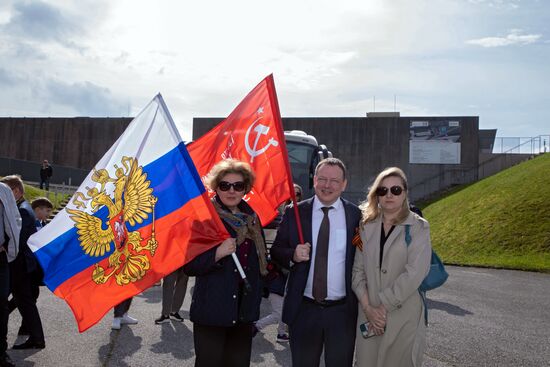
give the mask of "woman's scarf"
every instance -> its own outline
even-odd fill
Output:
[[[259,221],[255,215],[250,215],[242,212],[234,214],[223,209],[219,202],[213,197],[212,202],[220,218],[234,230],[236,234],[236,241],[237,245],[242,244],[247,238],[252,240],[255,245],[259,261],[260,273],[265,276],[268,273],[267,268],[266,249],[262,233],[262,229]]]

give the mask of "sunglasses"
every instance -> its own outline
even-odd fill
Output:
[[[380,197],[386,196],[389,190],[392,194],[392,195],[397,196],[401,195],[403,191],[403,188],[400,186],[393,186],[390,188],[382,186],[376,189],[376,192],[377,196],[382,196]]]
[[[222,191],[229,191],[232,186],[235,192],[240,192],[244,191],[246,187],[244,182],[243,181],[239,181],[232,183],[230,183],[226,181],[221,181],[218,186],[218,188]]]

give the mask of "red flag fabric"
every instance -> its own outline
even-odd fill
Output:
[[[291,196],[292,179],[288,162],[288,156],[274,84],[273,76],[269,75],[254,88],[228,117],[200,138],[187,146],[188,150],[199,173],[203,178],[217,162],[224,159],[232,158],[247,162],[251,165],[256,175],[256,181],[252,189],[244,198],[258,215],[263,225],[268,224],[277,214],[276,208]]]

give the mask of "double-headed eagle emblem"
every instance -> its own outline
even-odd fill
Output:
[[[113,276],[117,285],[124,285],[142,279],[150,267],[150,260],[147,254],[154,256],[158,243],[155,238],[155,231],[154,227],[155,217],[154,209],[157,201],[146,174],[135,158],[124,156],[121,160],[122,168],[115,164],[115,178],[110,177],[109,172],[104,168],[98,170],[94,169],[91,179],[100,185],[99,189],[95,187],[86,187],[87,193],[77,192],[73,197],[72,202],[77,209],[66,209],[78,230],[80,246],[87,256],[100,257],[111,251],[111,245],[115,249],[108,258],[108,267],[104,268],[96,263],[92,275],[93,281],[98,284],[104,284]],[[145,244],[141,244],[144,240],[138,231],[128,232],[127,223],[131,226],[142,223],[152,213],[151,237]],[[106,221],[94,215],[103,207],[107,207],[108,213]],[[78,209],[88,208],[88,201],[91,208],[91,214]],[[113,193],[115,197],[108,195],[107,187]],[[114,185],[114,193],[111,189],[110,185]]]

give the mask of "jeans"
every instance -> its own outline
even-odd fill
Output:
[[[183,271],[183,266],[164,278],[162,287],[163,291],[162,306],[162,315],[168,315],[171,313],[179,312],[184,300],[186,292],[188,280],[188,276]]]
[[[49,179],[41,179],[40,184],[40,189],[44,189],[43,188],[45,184],[45,190],[48,191],[49,191]]]
[[[125,315],[128,311],[132,302],[133,297],[131,297],[123,301],[114,307],[114,317],[121,317]]]

